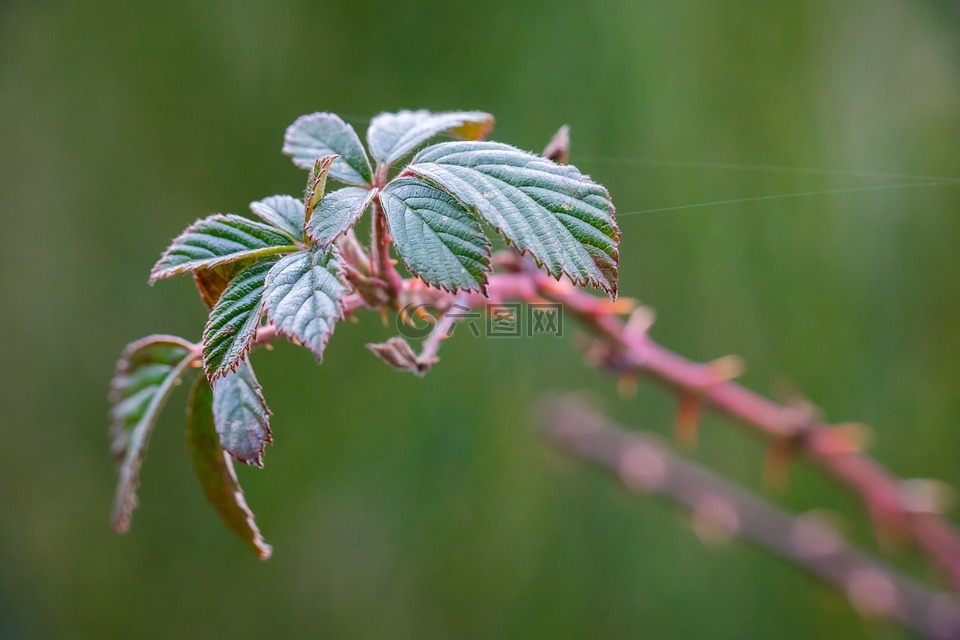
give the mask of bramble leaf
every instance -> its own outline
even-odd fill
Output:
[[[269,424],[269,410],[262,395],[260,386],[249,361],[241,361],[234,371],[228,373],[213,384],[213,406],[214,424],[224,450],[238,460],[250,465],[263,466],[262,457],[265,445],[273,442]]]
[[[303,238],[303,231],[305,215],[304,210],[304,205],[302,201],[287,195],[275,195],[256,202],[252,202],[249,206],[252,212],[268,223],[295,239]]]
[[[560,165],[505,144],[467,141],[436,144],[421,151],[401,175],[412,173],[438,186],[465,205],[472,208],[522,252],[529,252],[552,276],[566,275],[579,285],[592,284],[616,296],[619,232],[615,219],[615,210],[606,190],[570,165]]]
[[[291,157],[296,166],[306,169],[312,169],[317,159],[324,156],[335,155],[341,156],[330,167],[328,176],[348,184],[362,186],[372,183],[372,171],[365,151],[354,129],[339,117],[329,113],[316,113],[300,117],[286,129],[283,152]]]
[[[254,516],[247,504],[236,476],[231,458],[223,450],[214,424],[213,407],[213,392],[206,378],[198,377],[191,392],[187,410],[187,434],[188,446],[195,471],[208,500],[217,511],[227,526],[232,530],[264,561],[272,555],[272,549],[264,540],[255,522]]]
[[[131,514],[137,503],[135,492],[139,482],[138,477],[149,439],[157,418],[174,386],[195,357],[192,344],[175,336],[157,335],[148,337],[128,345],[117,365],[110,398],[112,403],[110,436],[112,452],[119,465],[119,477],[113,509],[112,521],[115,529],[121,533],[129,529]]]
[[[355,225],[358,220],[366,210],[377,191],[356,187],[346,187],[327,194],[320,202],[317,208],[307,224],[307,235],[316,245],[323,249],[328,248],[342,234]]]
[[[255,258],[297,250],[291,238],[269,225],[231,214],[225,215],[218,214],[197,221],[176,238],[152,269],[150,279],[151,284],[160,279],[189,271],[214,267],[245,258]]]
[[[486,274],[490,267],[490,247],[477,221],[458,201],[436,186],[414,178],[402,178],[391,182],[379,196],[396,249],[409,271],[427,283],[449,290],[482,291],[486,283]]]
[[[267,316],[276,326],[279,332],[302,343],[321,361],[323,352],[337,321],[343,318],[341,299],[348,289],[339,279],[340,259],[335,250],[327,252],[317,249],[288,255],[276,263],[267,276],[263,298]]]
[[[204,365],[207,377],[211,381],[236,368],[251,346],[262,314],[264,282],[268,272],[276,262],[276,257],[252,264],[238,274],[225,289],[211,312],[203,334],[202,348]]]
[[[445,132],[462,139],[475,140],[481,139],[492,129],[494,122],[493,116],[487,113],[474,111],[462,112],[433,113],[425,110],[413,111],[404,110],[397,113],[383,113],[373,119],[367,132],[368,147],[377,164],[389,166],[433,137]]]

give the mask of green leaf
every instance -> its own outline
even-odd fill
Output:
[[[366,185],[372,183],[372,173],[366,153],[354,129],[337,116],[329,113],[315,113],[300,117],[287,129],[284,140],[283,153],[291,156],[295,165],[305,169],[312,169],[317,159],[324,156],[335,155],[342,156],[330,166],[329,176],[344,183],[355,185]]]
[[[206,378],[199,377],[192,388],[187,411],[187,434],[188,446],[196,474],[209,502],[213,505],[229,528],[239,535],[261,560],[266,560],[272,555],[272,549],[264,540],[255,522],[254,516],[247,504],[236,476],[231,458],[224,453],[215,427],[213,413],[213,392]]]
[[[560,165],[505,144],[467,141],[436,144],[421,151],[403,173],[414,174],[438,186],[465,205],[472,208],[522,252],[528,252],[554,277],[566,275],[579,285],[592,284],[616,296],[619,232],[615,219],[615,210],[606,190],[570,165]]]
[[[138,477],[150,436],[159,415],[170,393],[194,358],[194,345],[176,336],[157,335],[148,337],[128,345],[118,363],[112,383],[111,400],[112,404],[110,436],[112,452],[119,465],[119,479],[113,509],[112,521],[115,529],[121,533],[129,528],[132,512],[137,503],[135,492],[139,482]]]
[[[368,145],[373,158],[381,165],[389,166],[433,137],[446,132],[463,139],[480,140],[493,128],[494,120],[492,115],[479,111],[434,113],[423,110],[381,114],[373,119],[367,132]]]
[[[296,250],[291,238],[269,225],[247,219],[233,214],[223,215],[218,214],[197,221],[176,238],[152,269],[150,279],[151,284],[160,279],[189,271],[214,267],[245,258],[256,258]]]
[[[299,239],[303,237],[303,231],[305,215],[303,202],[288,195],[275,195],[259,201],[250,203],[250,208],[252,212],[264,220],[292,238]]]
[[[224,450],[241,462],[259,467],[263,466],[262,457],[265,445],[273,442],[268,420],[270,412],[261,393],[261,389],[249,361],[243,361],[237,366],[235,371],[228,373],[213,384],[213,411],[215,427]]]
[[[332,245],[339,236],[355,225],[358,220],[366,210],[377,191],[356,187],[346,187],[327,194],[320,202],[316,210],[307,225],[307,234],[311,241],[324,250]]]
[[[486,274],[490,268],[490,247],[477,221],[457,200],[435,186],[414,178],[402,178],[392,182],[379,196],[396,249],[409,271],[425,282],[449,290],[482,291],[486,283]]]
[[[339,280],[340,259],[335,250],[327,252],[315,249],[286,256],[274,265],[267,276],[264,303],[268,318],[275,324],[279,332],[301,343],[322,360],[323,352],[337,321],[342,320],[342,308],[341,299],[348,289]]]
[[[211,312],[203,334],[203,357],[206,374],[211,381],[235,369],[250,348],[260,321],[265,278],[277,259],[259,261],[245,269],[235,277],[225,289]]]

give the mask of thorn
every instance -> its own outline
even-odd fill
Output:
[[[709,369],[711,380],[711,384],[721,384],[739,377],[745,372],[745,364],[742,358],[736,355],[728,355],[715,360],[705,365]]]
[[[769,490],[781,492],[787,488],[790,468],[799,451],[799,440],[795,438],[781,438],[771,443],[767,449],[763,462],[762,481],[763,486]]]
[[[388,316],[387,309],[385,308],[381,308],[380,311],[381,318],[382,324],[385,327],[389,326],[388,325]]]
[[[873,433],[869,426],[861,423],[842,423],[828,429],[817,430],[817,448],[827,455],[839,455],[853,453],[858,453],[869,447],[873,440]]]
[[[697,445],[699,425],[701,414],[701,408],[699,400],[691,394],[681,394],[678,399],[678,406],[675,427],[675,438],[678,444],[684,448],[691,449]]]
[[[598,314],[619,315],[627,315],[632,313],[638,308],[638,304],[637,300],[631,298],[623,297],[613,301],[605,299],[600,299],[594,312]]]
[[[955,500],[955,495],[951,486],[941,481],[925,478],[915,478],[902,481],[900,488],[900,499],[904,509],[911,513],[942,514],[950,509]]]
[[[652,308],[644,306],[637,306],[630,314],[626,322],[626,329],[639,335],[646,335],[656,320],[656,316],[655,312]],[[631,303],[636,302],[630,299],[624,298],[619,300],[630,300]]]
[[[619,376],[617,380],[617,387],[620,397],[625,399],[633,397],[636,395],[638,388],[638,374],[635,372],[628,372]]]

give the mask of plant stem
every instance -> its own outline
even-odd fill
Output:
[[[810,517],[796,517],[690,461],[678,457],[653,438],[624,430],[570,397],[544,402],[541,419],[545,435],[569,453],[594,464],[618,477],[629,490],[639,493],[654,493],[691,512],[695,531],[703,538],[721,540],[738,535],[800,566],[842,592],[863,615],[888,617],[929,638],[943,639],[960,637],[960,608],[952,597],[932,590],[849,545],[833,528]]]

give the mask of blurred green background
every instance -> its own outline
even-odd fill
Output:
[[[745,383],[766,393],[793,386],[815,401],[832,421],[863,420],[876,428],[875,456],[898,474],[959,484],[960,348],[960,187],[932,185],[767,200],[629,215],[634,212],[723,199],[931,181],[846,174],[842,170],[960,177],[960,17],[956,3],[886,0],[786,2],[383,2],[7,2],[0,4],[0,331],[0,638],[334,637],[339,638],[718,638],[899,637],[899,631],[861,618],[844,600],[791,566],[743,544],[705,548],[680,515],[660,503],[628,496],[606,477],[551,453],[534,432],[531,409],[545,391],[589,389],[624,424],[670,435],[673,403],[656,388],[620,400],[606,378],[583,366],[573,338],[478,339],[463,331],[444,346],[441,364],[423,379],[391,371],[362,347],[392,334],[372,315],[337,330],[322,368],[306,352],[283,344],[253,356],[275,419],[264,471],[240,469],[248,498],[276,555],[266,564],[255,560],[206,506],[185,453],[181,389],[159,423],[143,472],[142,500],[129,536],[116,536],[108,524],[115,472],[106,444],[107,389],[115,359],[126,342],[156,331],[198,338],[206,314],[187,277],[147,288],[146,273],[169,239],[200,215],[244,211],[251,199],[301,191],[305,175],[279,153],[283,129],[299,115],[319,110],[343,113],[359,130],[379,111],[409,108],[488,110],[499,118],[493,138],[538,151],[562,122],[572,126],[573,161],[609,187],[622,214],[622,292],[658,309],[655,338],[689,356],[708,359],[736,352],[749,362]],[[798,512],[819,506],[837,514],[851,537],[873,548],[873,537],[856,501],[802,464],[777,500]],[[707,420],[695,458],[756,489],[764,448],[749,436],[719,420]],[[940,580],[909,550],[894,550],[894,561],[924,579]],[[696,163],[764,165],[751,171]]]

